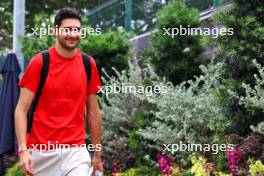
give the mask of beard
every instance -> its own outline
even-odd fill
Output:
[[[68,45],[67,42],[68,42],[67,39],[63,39],[59,37],[58,36],[58,41],[61,46],[65,49],[71,51],[75,49],[78,45],[80,42],[80,40],[78,40],[75,45]]]

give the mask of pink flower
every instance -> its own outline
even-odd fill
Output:
[[[165,155],[158,153],[157,156],[157,161],[158,165],[161,170],[161,174],[172,174],[172,168],[171,163],[173,160],[173,159]]]
[[[214,170],[214,164],[212,163],[206,163],[205,170],[206,174],[207,173]]]
[[[231,175],[236,175],[239,169],[238,164],[243,158],[239,150],[235,148],[232,150],[228,149],[227,152],[228,163],[228,167],[230,171],[233,174]]]
[[[111,169],[113,170],[112,171],[111,170],[112,176],[114,176],[121,171],[120,170],[118,167],[115,167]]]

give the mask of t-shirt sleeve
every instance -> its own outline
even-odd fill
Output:
[[[95,94],[98,93],[101,88],[100,76],[99,75],[95,61],[91,56],[90,58],[91,74],[90,82],[89,80],[88,82],[87,95],[91,94]]]
[[[30,90],[35,93],[36,93],[39,83],[40,78],[40,74],[42,66],[42,57],[40,52],[39,54],[35,55],[30,61],[30,62],[27,67],[18,85],[21,87],[24,87]]]

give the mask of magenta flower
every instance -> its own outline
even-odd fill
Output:
[[[111,169],[113,170],[112,171],[111,170],[112,176],[114,176],[121,171],[120,170],[118,167],[115,167]]]
[[[235,148],[232,150],[228,149],[227,152],[228,163],[228,167],[230,171],[233,174],[231,175],[235,175],[237,174],[239,170],[238,163],[243,159],[241,154],[239,150]]]
[[[171,164],[173,160],[173,159],[165,155],[158,153],[157,156],[157,161],[158,165],[161,170],[161,174],[165,174],[167,175],[172,174],[172,168]]]

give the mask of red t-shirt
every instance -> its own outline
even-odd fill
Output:
[[[85,144],[85,137],[86,133],[84,120],[84,116],[86,95],[91,94],[96,94],[100,89],[101,85],[98,73],[94,59],[91,59],[91,78],[87,86],[87,75],[82,60],[82,54],[80,50],[78,50],[76,56],[70,59],[60,56],[57,52],[54,46],[49,49],[50,61],[48,75],[39,100],[35,113],[31,133],[27,135],[27,147],[31,148],[34,146],[39,149],[40,145],[59,144],[81,145]],[[38,52],[31,60],[19,84],[20,87],[25,87],[36,93],[39,84],[41,68],[42,68],[42,54]]]

